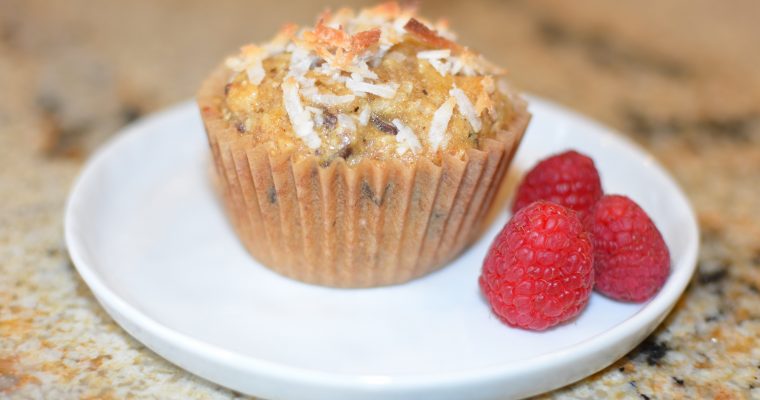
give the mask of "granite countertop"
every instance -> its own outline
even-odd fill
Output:
[[[760,169],[760,23],[760,3],[753,0],[717,2],[707,0],[629,1],[447,1],[425,3],[423,12],[433,16],[449,15],[462,40],[508,68],[517,87],[570,106],[620,130],[653,153],[684,188],[697,212],[702,233],[698,272],[669,318],[642,345],[606,369],[578,383],[546,395],[552,398],[760,398],[760,222],[758,173]],[[60,2],[4,0],[0,3],[0,332],[0,398],[230,398],[243,397],[176,368],[128,336],[101,309],[72,266],[62,240],[62,213],[69,187],[88,154],[122,126],[146,114],[191,97],[200,81],[218,60],[244,42],[264,40],[285,21],[308,23],[324,6],[304,0],[288,2],[288,6],[260,6],[241,0],[216,3],[205,1]]]

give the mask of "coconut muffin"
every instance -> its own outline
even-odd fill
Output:
[[[314,27],[285,26],[270,43],[245,46],[216,69],[203,85],[197,96],[229,217],[243,244],[255,258],[278,273],[306,282],[343,287],[365,287],[401,283],[437,269],[470,244],[495,196],[529,119],[524,101],[503,82],[503,70],[489,63],[481,55],[455,42],[455,37],[444,21],[433,24],[417,16],[414,9],[388,3],[356,13],[348,9],[322,13]]]

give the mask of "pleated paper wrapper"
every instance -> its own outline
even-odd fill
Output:
[[[440,166],[424,158],[412,164],[395,161],[366,160],[349,167],[341,157],[326,166],[320,166],[315,156],[294,161],[290,154],[277,154],[266,144],[255,145],[252,134],[241,134],[223,119],[220,108],[227,72],[221,67],[203,84],[197,99],[210,144],[222,198],[230,221],[242,243],[254,258],[275,272],[303,282],[334,287],[371,287],[402,283],[427,274],[444,266],[473,242],[505,177],[509,165],[530,119],[524,101],[515,103],[516,116],[508,129],[500,132],[492,139],[481,140],[479,149],[468,149],[464,160],[450,156],[443,157]]]

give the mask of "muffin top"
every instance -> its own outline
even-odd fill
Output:
[[[478,148],[480,139],[491,137],[510,123],[514,115],[509,89],[500,78],[505,73],[468,48],[457,44],[445,21],[433,24],[416,16],[414,8],[402,7],[395,3],[387,3],[355,13],[349,9],[323,13],[313,28],[300,28],[287,24],[273,40],[260,46],[248,45],[242,47],[239,54],[226,60],[225,65],[231,72],[221,103],[222,116],[243,135],[253,135],[255,144],[271,143],[273,151],[292,151],[295,158],[315,156],[323,166],[339,157],[353,165],[364,159],[414,161],[424,156],[438,164],[445,153],[462,159],[468,149]]]

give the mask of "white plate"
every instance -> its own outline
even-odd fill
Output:
[[[533,96],[530,108],[535,116],[513,164],[524,171],[545,155],[573,147],[594,157],[607,192],[628,194],[647,210],[662,232],[673,257],[673,271],[665,286],[654,299],[643,305],[617,303],[594,293],[586,310],[575,321],[540,334],[503,326],[491,313],[478,291],[477,278],[486,249],[509,215],[504,210],[481,240],[443,270],[401,286],[370,289],[331,289],[299,283],[272,273],[247,255],[227,223],[209,184],[207,143],[194,102],[185,103],[131,125],[93,156],[73,188],[66,211],[65,230],[68,249],[77,269],[105,309],[129,333],[168,360],[196,374],[240,392],[268,398],[309,399],[433,399],[522,397],[556,388],[588,376],[626,354],[662,321],[686,286],[694,270],[699,234],[691,207],[675,183],[649,155],[605,127]]]

